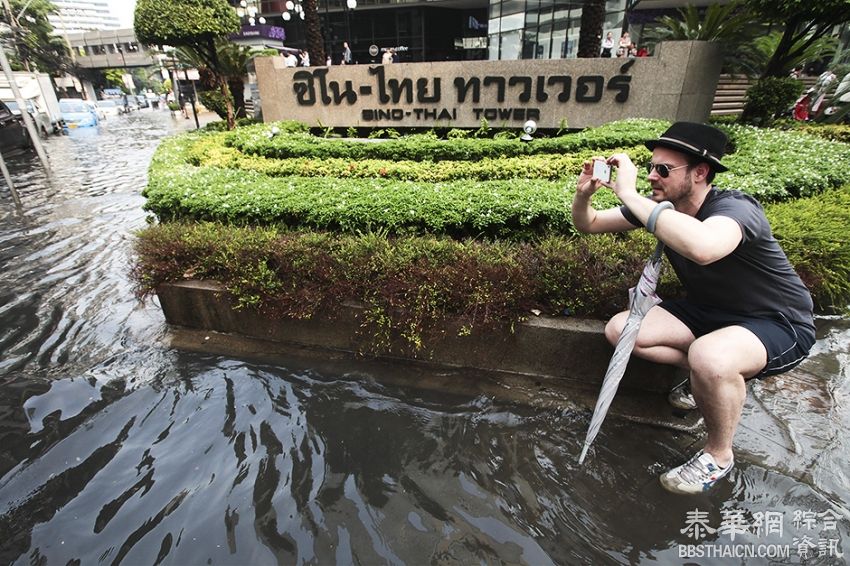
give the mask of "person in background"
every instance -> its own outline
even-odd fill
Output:
[[[812,100],[813,93],[815,92],[815,88],[809,88],[795,103],[793,110],[793,119],[800,121],[809,121],[809,111]]]
[[[347,65],[352,64],[352,53],[350,48],[347,42],[343,42],[342,60],[341,63]]]
[[[298,63],[297,57],[292,53],[288,52],[284,58],[285,67],[297,67]]]
[[[644,46],[642,46],[637,49],[636,57],[648,57],[649,55],[648,49]]]
[[[330,54],[328,54],[325,62],[326,66],[332,66],[333,62],[332,63],[332,58]]]
[[[629,32],[624,32],[620,38],[618,44],[618,48],[623,49],[624,56],[627,54],[632,45],[632,43]]]
[[[832,84],[837,77],[831,70],[828,69],[819,76],[814,88],[816,92],[812,95],[815,100],[811,107],[811,110],[814,115],[818,115],[825,100]]]
[[[390,64],[393,62],[392,54],[390,49],[387,49],[383,52],[382,57],[382,63],[383,65]]]
[[[392,62],[395,63],[399,63],[400,59],[398,54],[395,49],[396,48],[391,48],[390,50],[392,58]]]
[[[310,67],[310,61],[309,52],[303,49],[300,53],[301,66],[306,67]]]
[[[602,41],[601,50],[600,56],[606,58],[612,57],[612,53],[614,46],[613,34],[609,31],[606,35],[605,39]]]

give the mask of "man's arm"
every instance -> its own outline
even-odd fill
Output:
[[[726,216],[713,216],[702,221],[688,215],[670,209],[659,214],[656,221],[655,236],[669,247],[684,257],[700,265],[708,265],[730,254],[737,248],[743,237],[742,229],[736,220]],[[638,219],[645,224],[651,212],[658,204],[635,193],[621,196],[622,201]]]
[[[743,231],[737,221],[727,216],[713,216],[703,221],[698,220],[690,215],[667,209],[658,215],[655,228],[655,236],[676,252],[699,265],[707,265],[725,257],[734,251],[743,239]],[[618,166],[618,175],[614,190],[622,202],[637,219],[645,225],[651,213],[658,204],[639,195],[635,189],[637,172],[635,167],[627,155],[618,154],[611,157],[611,162]]]
[[[601,211],[595,210],[591,204],[591,199],[594,193],[603,185],[599,180],[592,177],[593,165],[593,160],[600,159],[604,161],[600,156],[589,161],[585,161],[578,181],[577,188],[572,204],[572,216],[573,224],[580,232],[589,233],[621,232],[637,228],[626,219],[618,207]]]

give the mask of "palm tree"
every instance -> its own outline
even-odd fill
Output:
[[[324,41],[321,30],[321,25],[318,12],[318,0],[303,0],[302,6],[304,11],[307,40],[307,46],[310,58],[314,65],[324,65],[326,58],[324,50]]]
[[[779,31],[774,31],[769,34],[758,37],[748,43],[738,46],[734,54],[727,58],[727,66],[731,72],[742,72],[751,76],[760,76],[768,67],[770,61],[779,48],[783,34]],[[830,58],[835,54],[838,42],[835,37],[821,37],[814,42],[805,46],[794,43],[789,51],[792,55],[785,58],[781,70],[781,76],[787,76],[791,70],[807,62]],[[802,43],[802,39],[797,42]]]
[[[651,30],[646,35],[656,41],[675,40],[681,40],[726,42],[731,41],[739,43],[743,36],[749,37],[746,32],[752,20],[751,14],[744,9],[740,1],[735,1],[725,5],[714,4],[706,8],[703,14],[692,4],[679,9],[680,19],[667,16],[658,19],[662,27]]]
[[[219,65],[219,73],[226,82],[233,101],[234,117],[245,117],[244,88],[244,78],[247,73],[247,67],[249,60],[263,52],[258,52],[249,47],[238,45],[226,39],[217,38],[215,43]],[[196,49],[190,47],[181,47],[176,50],[180,61],[202,70],[209,70],[204,58]],[[270,52],[276,53],[275,49]]]
[[[606,0],[588,0],[583,4],[582,11],[578,50],[577,56],[583,58],[598,57],[600,53],[602,33],[605,19],[605,14]]]

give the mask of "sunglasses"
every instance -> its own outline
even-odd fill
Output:
[[[647,173],[651,174],[653,170],[657,171],[658,175],[662,178],[667,178],[671,172],[688,166],[687,164],[675,167],[662,163],[658,164],[654,164],[650,162],[651,163],[647,163]]]

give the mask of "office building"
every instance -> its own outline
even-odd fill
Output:
[[[121,27],[118,18],[112,14],[107,0],[50,0],[57,9],[58,13],[47,17],[57,34],[78,33],[93,30],[115,30]]]

